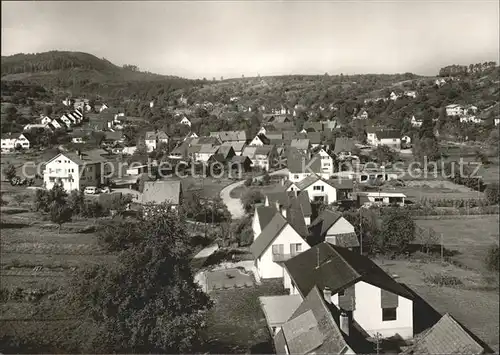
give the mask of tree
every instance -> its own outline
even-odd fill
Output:
[[[263,176],[262,179],[263,184],[265,185],[269,185],[271,181],[271,177],[267,171]]]
[[[54,201],[51,205],[50,210],[50,218],[52,222],[58,224],[59,226],[59,234],[63,223],[65,223],[71,221],[73,211],[70,208],[66,203],[62,204],[55,202]]]
[[[406,252],[410,244],[415,238],[415,223],[410,213],[407,211],[397,208],[390,208],[383,216],[382,220],[381,237],[379,244],[382,250],[387,250],[399,253]]]
[[[120,220],[112,220],[105,223],[97,232],[97,239],[99,244],[108,252],[113,252],[122,251],[138,244],[144,237],[139,229],[136,221]]]
[[[381,145],[372,150],[371,155],[372,159],[376,160],[379,164],[391,163],[397,160],[397,154],[394,150],[387,146]]]
[[[295,123],[296,130],[299,132],[303,129],[305,122],[307,122],[308,118],[307,113],[303,111],[301,111],[297,116]]]
[[[4,174],[7,180],[11,181],[17,174],[17,172],[15,166],[10,162],[9,162],[6,167],[4,171]]]
[[[499,197],[500,192],[500,188],[498,183],[492,183],[488,185],[484,191],[484,193],[485,197],[489,204],[494,205],[498,204],[500,201],[500,195]]]
[[[245,212],[249,213],[253,211],[254,208],[256,203],[261,203],[263,202],[265,197],[264,196],[261,191],[255,190],[249,190],[243,194],[241,198],[241,202],[245,211]]]
[[[98,331],[89,338],[85,352],[102,353],[116,352],[139,353],[162,352],[160,353],[194,352],[200,339],[206,313],[212,304],[209,298],[195,282],[189,260],[192,252],[185,226],[177,212],[171,210],[169,204],[158,205],[158,213],[149,215],[147,220],[140,220],[136,229],[142,237],[119,255],[117,263],[113,267],[101,265],[85,270],[72,283],[71,296],[72,304],[80,308]]]
[[[82,213],[85,200],[84,196],[83,191],[82,191],[75,190],[71,191],[67,198],[67,203],[68,207],[72,210],[74,215],[79,215]]]
[[[488,249],[488,253],[486,257],[485,262],[487,270],[499,273],[499,256],[500,254],[498,245],[494,244]]]

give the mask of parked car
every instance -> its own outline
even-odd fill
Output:
[[[99,189],[97,187],[93,186],[87,186],[86,188],[85,186],[84,193],[87,194],[97,194],[99,193]]]
[[[105,193],[110,193],[111,191],[110,187],[108,186],[106,186],[100,190],[102,191],[100,192]]]

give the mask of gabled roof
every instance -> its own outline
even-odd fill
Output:
[[[23,133],[13,133],[10,132],[2,134],[1,139],[18,139],[21,135],[25,136],[24,135]]]
[[[344,179],[339,178],[335,179],[332,179],[328,180],[329,184],[337,189],[353,189],[354,185],[353,180],[351,179]]]
[[[338,212],[325,209],[318,216],[311,224],[309,227],[312,232],[319,236],[324,237],[327,232],[343,215]]]
[[[222,131],[220,132],[210,132],[210,136],[220,137],[219,138],[222,142],[231,141],[245,141],[247,140],[246,133],[245,131]]]
[[[360,245],[359,241],[355,232],[350,232],[352,233],[347,233],[337,234],[334,236],[327,236],[325,239],[326,242],[342,247],[347,248],[359,247]]]
[[[333,187],[334,187],[329,181],[322,179],[319,176],[315,175],[311,175],[296,183],[296,185],[299,190],[303,190],[307,188],[318,181],[322,181],[327,184]]]
[[[251,253],[257,258],[261,256],[263,252],[267,249],[287,224],[287,222],[281,214],[277,212],[275,212],[274,216],[268,224],[263,228],[261,233],[254,241],[250,247]]]
[[[321,132],[323,129],[323,124],[320,122],[312,122],[308,121],[306,122],[305,122],[303,127],[305,130],[312,129],[316,132]]]
[[[178,180],[171,180],[167,181],[144,181],[144,188],[142,196],[142,203],[154,203],[159,204],[164,202],[168,202],[174,205],[178,205],[180,202],[181,186],[181,182]]]
[[[287,346],[290,354],[308,354],[312,352],[319,354],[342,354],[349,345],[346,341],[342,332],[325,302],[321,293],[316,286],[307,295],[304,300],[294,313],[277,334],[274,339],[275,347],[278,354],[286,354],[285,346]],[[293,333],[291,329],[297,329]]]
[[[378,139],[399,139],[401,136],[400,132],[397,130],[378,130],[375,132]]]
[[[354,142],[351,138],[343,137],[339,137],[335,139],[335,142],[334,153],[337,154],[341,152],[351,152],[354,150],[355,146]]]
[[[264,229],[271,221],[277,211],[275,207],[273,206],[260,206],[256,208],[256,215],[259,221],[260,226],[261,230],[265,230]]]
[[[229,146],[233,147],[234,151],[237,152],[241,152],[245,146],[246,143],[244,142],[225,142],[220,146]]]
[[[198,137],[194,138],[189,142],[194,145],[199,145],[208,144],[217,145],[221,144],[220,138],[212,136],[208,137],[207,137],[201,136],[203,137]]]
[[[218,152],[219,146],[214,146],[210,144],[203,144],[202,146],[201,144],[199,151],[196,153],[205,154],[214,154]]]
[[[409,299],[413,299],[412,294],[388,275],[370,259],[357,253],[349,251],[348,249],[332,245],[328,243],[321,243],[284,262],[286,269],[302,295],[307,295],[314,286],[322,289],[327,286],[334,294],[343,289],[350,286],[359,281],[364,281],[385,290],[399,295]]]
[[[308,139],[304,139],[298,138],[300,139],[292,139],[290,146],[291,144],[291,146],[301,150],[306,150],[308,149],[310,144],[310,140]]]
[[[404,352],[404,354],[481,354],[487,352],[485,348],[472,336],[468,330],[464,327],[449,314],[447,313],[435,324],[420,337],[413,346]]]
[[[147,140],[164,139],[168,139],[168,135],[163,131],[147,131],[145,135],[145,139]]]
[[[274,146],[272,145],[268,145],[266,146],[260,146],[256,147],[255,154],[256,155],[262,155],[269,156],[272,152],[274,150]]]
[[[253,159],[255,155],[257,147],[255,146],[247,146],[243,149],[242,154],[244,156],[246,156],[250,158],[251,159]]]
[[[231,145],[227,145],[225,146],[220,146],[217,152],[217,154],[219,154],[225,159],[227,159],[230,153],[233,152],[233,156],[234,154],[234,150]]]
[[[275,139],[282,140],[283,138],[283,133],[281,132],[276,131],[272,131],[268,130],[264,135],[267,139],[271,140]]]
[[[322,140],[321,137],[322,137],[321,132],[308,132],[307,135],[307,139],[309,139],[310,143],[313,144],[320,144]]]

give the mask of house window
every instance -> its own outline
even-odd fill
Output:
[[[272,252],[275,256],[277,254],[281,255],[284,254],[284,245],[282,244],[277,244],[272,246]]]
[[[301,251],[301,244],[299,243],[292,243],[294,244],[290,244],[290,254],[294,255],[300,253]]]
[[[294,179],[297,180],[299,179],[299,175],[294,175]]]
[[[394,308],[382,308],[382,321],[393,321],[397,319],[397,308],[393,307]]]
[[[315,191],[324,191],[324,186],[314,186],[313,189]]]
[[[375,199],[374,197],[374,202],[383,202],[383,198],[377,197]]]

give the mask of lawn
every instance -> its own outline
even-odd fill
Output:
[[[418,226],[425,228],[431,228],[439,235],[443,234],[443,243],[446,249],[457,251],[459,253],[452,258],[462,264],[475,270],[483,270],[485,256],[489,246],[493,244],[498,244],[499,232],[499,215],[489,215],[487,216],[452,216],[456,218],[447,218],[417,219],[416,222]]]
[[[274,280],[251,288],[237,289],[214,291],[210,293],[210,297],[214,300],[214,307],[210,313],[207,326],[204,337],[207,342],[206,347],[206,351],[212,353],[254,353],[265,354],[273,353],[272,339],[267,325],[265,317],[261,309],[258,297],[266,295],[274,295],[283,294],[284,291],[281,282],[275,282]]]
[[[191,191],[197,191],[203,199],[204,198],[211,199],[219,196],[222,189],[226,186],[235,182],[232,180],[224,177],[218,179],[209,177],[203,178],[199,178],[188,176],[181,180],[183,189],[184,192]]]
[[[275,191],[279,184],[277,183],[273,184],[261,186],[253,186],[249,187],[243,186],[238,186],[231,191],[230,193],[230,197],[233,198],[241,198],[241,196],[245,193],[250,190],[254,190],[259,191],[265,194],[269,192]]]
[[[388,190],[392,192],[402,192],[412,201],[417,202],[422,199],[455,199],[453,200],[462,199],[475,199],[482,198],[484,194],[473,190],[465,186],[456,184],[452,182],[444,180],[436,180],[429,179],[425,180],[415,180],[405,181],[405,187],[398,187],[394,188],[394,191]]]
[[[412,290],[435,310],[442,314],[449,313],[458,320],[489,345],[498,351],[499,294],[497,290],[490,290],[486,288],[480,272],[468,269],[464,269],[449,263],[432,262],[428,260],[417,261],[413,260],[390,260],[376,259],[375,262],[390,275],[397,275],[397,281],[406,285]],[[464,284],[454,287],[448,287],[433,285],[426,281],[426,275],[435,275],[442,274],[455,277],[461,280]],[[424,314],[423,317],[430,317],[430,314]]]

